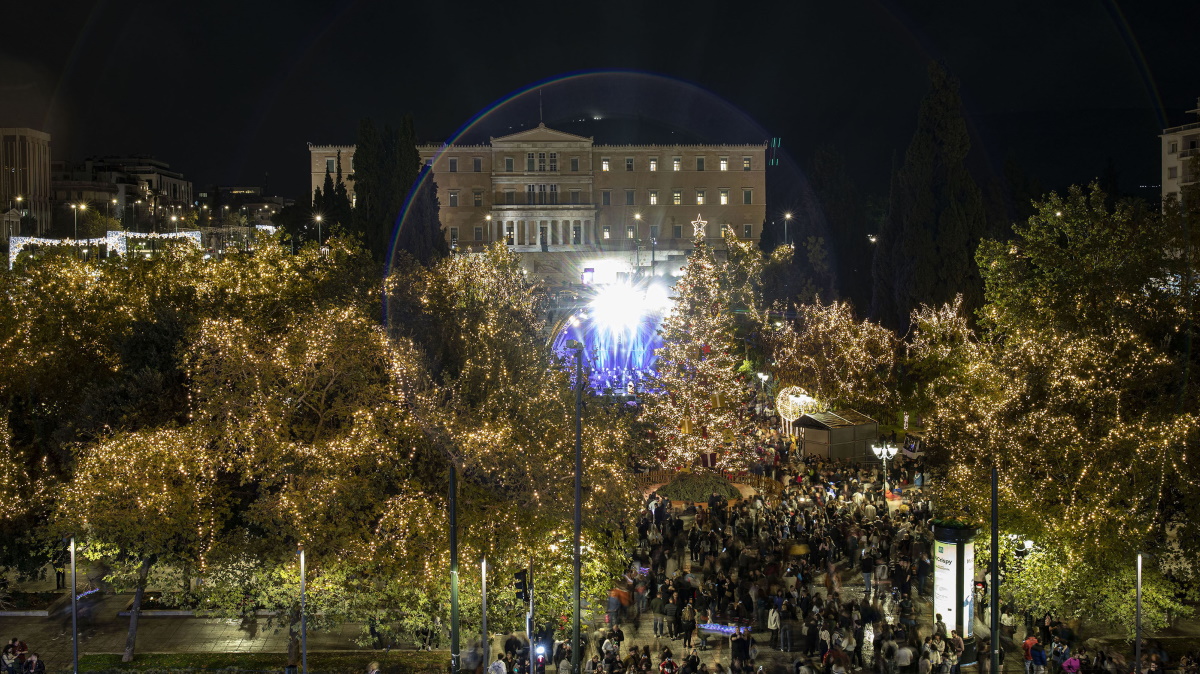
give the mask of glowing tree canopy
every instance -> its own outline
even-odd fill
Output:
[[[663,346],[658,353],[656,389],[646,413],[656,426],[660,444],[660,459],[665,466],[685,467],[701,462],[723,468],[741,468],[746,460],[729,446],[738,427],[735,409],[744,389],[736,370],[741,361],[736,355],[735,322],[722,281],[721,268],[704,239],[704,221],[697,218],[693,251],[676,286],[674,310],[663,320]]]

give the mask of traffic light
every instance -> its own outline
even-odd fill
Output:
[[[525,602],[529,602],[528,569],[522,569],[515,574],[515,587],[518,600]]]

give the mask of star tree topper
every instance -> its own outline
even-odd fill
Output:
[[[699,213],[696,220],[691,223],[693,225],[695,237],[704,236],[707,222],[701,219],[701,215]]]

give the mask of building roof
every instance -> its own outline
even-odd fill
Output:
[[[800,417],[796,424],[804,426],[811,424],[830,429],[867,425],[876,423],[873,419],[854,410],[847,409],[836,412],[818,412],[806,414]],[[805,424],[807,420],[810,424]]]
[[[546,127],[544,123],[540,123],[537,127],[521,131],[501,137],[494,137],[490,138],[491,143],[503,142],[593,142],[593,138],[576,135]]]

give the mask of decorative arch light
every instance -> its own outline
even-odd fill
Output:
[[[791,433],[791,424],[805,414],[819,409],[818,401],[807,393],[803,388],[796,386],[789,386],[780,390],[776,397],[776,408],[784,424],[785,432]]]

